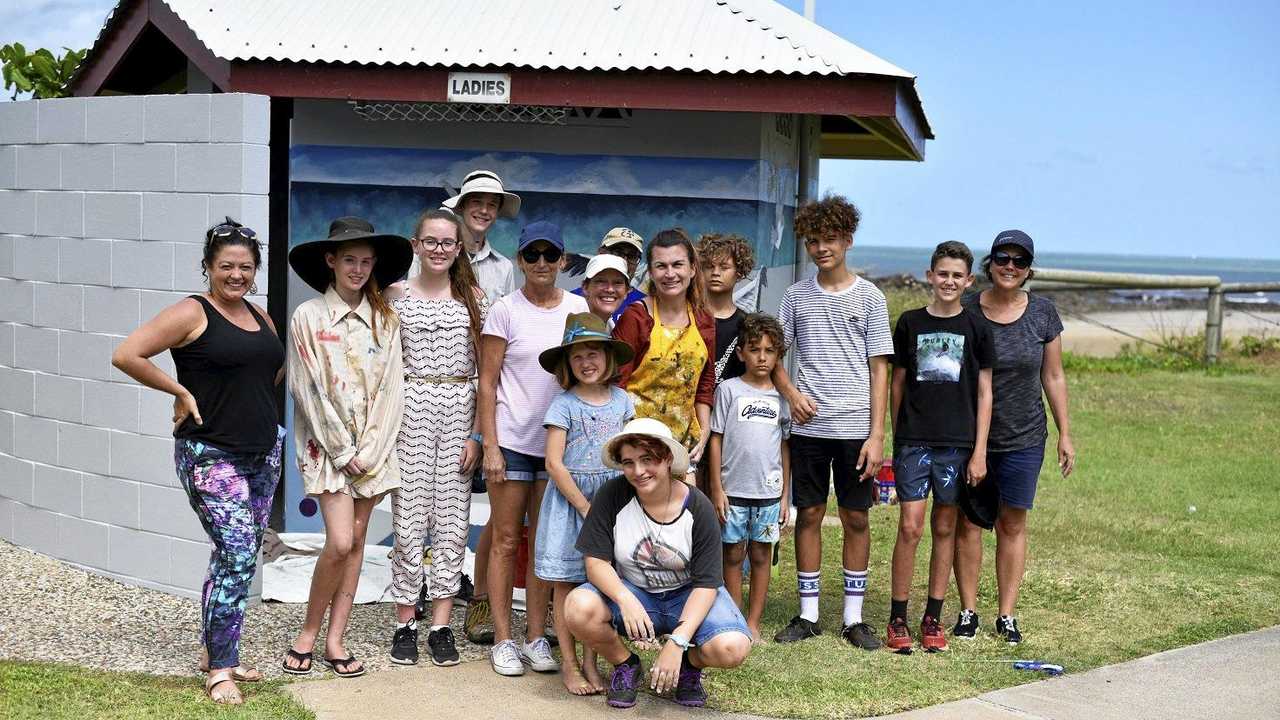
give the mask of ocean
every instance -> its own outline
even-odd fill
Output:
[[[1225,283],[1252,282],[1280,282],[1280,259],[1261,259],[1159,256],[1083,253],[1065,253],[1044,251],[1036,255],[1036,265],[1055,269],[1175,275],[1216,275]],[[863,274],[872,277],[906,274],[924,278],[932,248],[857,245],[849,253],[849,263]],[[1204,291],[1185,290],[1113,291],[1116,302],[1140,302],[1143,297],[1204,297]],[[1260,303],[1280,303],[1280,293],[1256,294],[1227,296],[1229,302]],[[975,260],[980,261],[985,249],[975,250]]]

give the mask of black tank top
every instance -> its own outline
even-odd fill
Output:
[[[175,438],[201,441],[226,452],[239,453],[261,453],[271,450],[276,440],[278,413],[275,389],[275,377],[284,360],[283,344],[248,301],[244,301],[260,327],[255,331],[244,330],[228,320],[202,296],[191,295],[204,309],[207,326],[202,334],[186,346],[171,349],[178,381],[194,396],[203,420],[202,426],[189,417],[174,432]]]

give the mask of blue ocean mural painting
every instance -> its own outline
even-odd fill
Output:
[[[773,202],[759,197],[761,165],[759,160],[515,153],[304,145],[291,148],[291,245],[325,235],[330,220],[346,213],[364,216],[379,229],[410,234],[415,217],[425,208],[437,206],[446,196],[445,186],[456,187],[468,170],[483,168],[498,172],[509,189],[523,196],[521,216],[514,221],[499,221],[489,235],[497,251],[512,256],[520,225],[536,219],[550,219],[563,227],[569,252],[592,254],[605,231],[616,226],[628,226],[647,238],[663,228],[679,226],[696,236],[707,232],[738,233],[752,240],[762,268],[793,263],[794,244],[785,242],[774,248],[775,219],[779,214]],[[789,233],[792,207],[783,207],[783,233]]]

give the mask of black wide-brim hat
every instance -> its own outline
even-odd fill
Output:
[[[374,250],[376,258],[372,278],[381,290],[405,277],[413,262],[413,252],[409,240],[399,235],[376,233],[370,222],[358,217],[349,216],[336,219],[330,224],[328,237],[322,240],[309,241],[291,249],[288,256],[289,264],[301,279],[320,293],[324,293],[332,281],[332,271],[326,263],[325,254],[336,250],[340,243],[351,241],[359,241],[369,244]]]
[[[987,478],[976,486],[972,486],[967,482],[960,482],[958,503],[968,520],[979,527],[989,530],[993,529],[998,514],[999,500],[998,490],[994,480]]]

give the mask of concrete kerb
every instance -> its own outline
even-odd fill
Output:
[[[945,718],[976,720],[1123,720],[1179,717],[1254,718],[1266,715],[1280,697],[1280,637],[1280,626],[1164,652],[1107,667],[986,693],[976,697],[884,717],[888,720],[939,720]],[[425,665],[376,673],[353,680],[339,679],[295,682],[286,690],[321,720],[399,718],[407,708],[447,708],[450,716],[512,720],[559,720],[564,717],[687,718],[714,720],[758,720],[758,716],[689,710],[670,701],[642,693],[638,707],[623,712],[606,707],[602,697],[572,697],[565,693],[558,674],[538,675],[530,672],[521,678],[498,678],[485,662],[472,662],[448,669]]]

